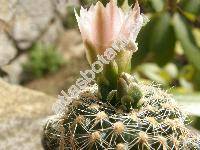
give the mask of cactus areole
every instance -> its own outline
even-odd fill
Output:
[[[87,58],[90,66],[96,61],[98,55],[103,55],[111,46],[114,50],[121,47],[121,51],[116,51],[117,55],[108,63],[104,64],[103,71],[97,74],[95,79],[97,85],[89,86],[80,92],[79,96],[73,99],[73,100],[60,115],[56,115],[49,118],[44,126],[42,137],[42,143],[45,150],[200,150],[200,141],[197,135],[191,132],[185,125],[188,120],[187,116],[176,103],[172,96],[158,86],[151,84],[146,84],[138,82],[135,78],[130,75],[130,67],[132,55],[134,60],[134,53],[137,49],[136,38],[143,24],[143,18],[140,12],[140,8],[137,2],[134,7],[127,12],[123,12],[112,0],[104,7],[99,1],[95,6],[91,6],[88,10],[83,8],[80,11],[80,16],[75,12],[79,27],[86,49]],[[112,46],[113,42],[118,43]]]

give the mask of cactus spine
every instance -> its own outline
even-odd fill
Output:
[[[151,149],[160,150],[200,150],[200,141],[197,135],[193,134],[190,130],[186,128],[185,123],[187,123],[188,116],[179,108],[172,96],[173,95],[168,94],[157,86],[153,85],[148,85],[140,83],[136,83],[134,79],[128,74],[124,74],[124,75],[130,84],[126,85],[128,90],[126,95],[121,97],[121,103],[110,104],[111,102],[116,100],[117,95],[112,92],[109,96],[110,101],[104,103],[98,96],[98,92],[97,88],[95,93],[90,90],[84,91],[80,94],[78,99],[74,100],[69,106],[68,110],[63,114],[59,116],[54,116],[51,120],[50,118],[45,126],[43,137],[43,144],[46,150],[55,150],[59,149],[68,150],[103,150],[107,149],[126,150],[147,150]]]

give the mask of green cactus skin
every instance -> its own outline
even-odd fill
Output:
[[[126,95],[112,91],[108,98],[108,102],[103,102],[97,95],[98,92],[91,92],[90,90],[82,92],[76,100],[72,101],[64,113],[61,115],[54,116],[49,119],[44,127],[42,142],[45,150],[200,150],[200,142],[199,137],[191,132],[186,126],[188,119],[187,115],[185,114],[175,102],[172,96],[161,89],[157,86],[138,83],[132,80],[128,79],[127,89]],[[115,103],[117,98],[121,97],[121,103]],[[128,106],[126,107],[123,103],[124,103]]]

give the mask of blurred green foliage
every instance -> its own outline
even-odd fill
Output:
[[[44,75],[48,73],[53,73],[57,71],[64,63],[64,61],[62,57],[56,50],[54,46],[48,45],[44,45],[40,43],[35,43],[29,51],[28,58],[28,62],[26,62],[23,66],[25,74],[27,74],[29,79],[34,78],[42,77]]]
[[[74,14],[74,9],[80,9],[80,7],[75,6],[77,7],[73,6],[67,6],[66,10],[67,8],[67,16],[63,23],[64,27],[69,29],[78,27],[76,20],[76,18]]]
[[[195,120],[191,123],[192,126],[199,130],[200,130],[200,117],[195,117],[191,120]]]
[[[184,87],[189,89],[200,90],[200,81],[199,77],[200,73],[200,48],[197,42],[197,39],[194,34],[194,30],[196,30],[197,34],[200,35],[200,1],[198,0],[158,0],[141,0],[141,6],[142,10],[150,19],[146,26],[144,26],[138,36],[138,43],[139,49],[134,55],[132,60],[132,64],[133,70],[137,70],[138,66],[140,68],[142,63],[151,62],[155,62],[160,69],[161,72],[165,72],[163,68],[170,63],[174,64],[176,68],[178,73],[176,78],[170,80],[173,86],[177,87],[178,86]],[[152,66],[148,65],[150,67],[145,67],[146,71],[152,72]],[[154,73],[161,78],[163,78],[163,74]],[[169,81],[169,77],[165,77],[165,82]],[[154,80],[159,82],[163,84],[164,83],[159,81],[154,79]],[[151,80],[153,79],[147,76],[145,76]]]

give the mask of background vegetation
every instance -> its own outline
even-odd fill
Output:
[[[30,80],[34,78],[38,78],[43,76],[48,73],[55,73],[64,63],[64,59],[63,61],[62,55],[57,52],[54,46],[50,45],[45,45],[41,43],[35,43],[30,49],[30,51],[28,57],[28,62],[25,63],[23,67],[24,67],[24,71],[26,78],[27,76],[26,80]]]

